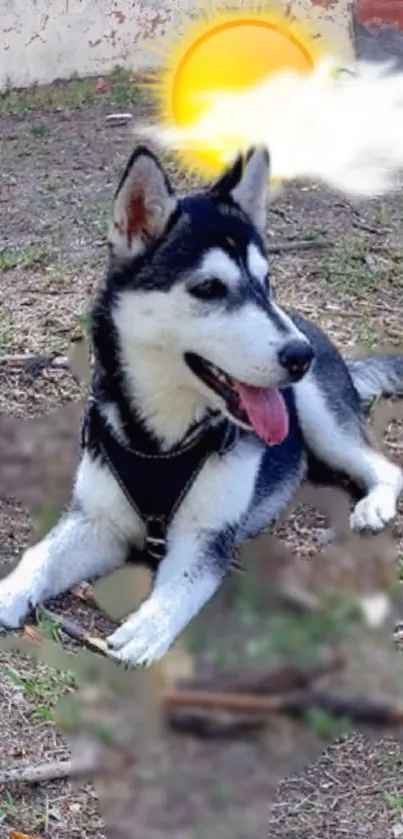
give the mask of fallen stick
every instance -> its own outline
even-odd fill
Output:
[[[334,247],[334,243],[324,239],[314,239],[310,240],[300,240],[280,242],[266,245],[267,252],[273,254],[280,254],[285,252],[289,252],[303,250],[325,249]]]
[[[80,760],[75,760],[53,761],[35,766],[29,765],[16,769],[0,771],[0,787],[9,784],[25,783],[30,784],[44,783],[56,780],[87,777],[86,776],[102,772],[102,766],[99,765],[99,761],[92,760],[87,762],[80,758]]]
[[[346,717],[357,723],[363,723],[375,725],[398,725],[403,723],[403,706],[365,697],[343,697],[312,691],[307,688],[280,693],[277,689],[276,694],[267,696],[257,695],[251,692],[230,692],[228,686],[222,690],[194,689],[191,681],[188,687],[161,691],[161,699],[167,711],[183,708],[222,711],[247,715],[259,715],[284,714],[299,718],[314,710],[324,711],[336,717]],[[58,616],[46,609],[42,609],[44,614],[72,638],[82,643],[90,649],[109,658],[109,651],[105,641],[88,633],[81,627],[69,619]],[[37,644],[42,640],[38,633],[32,636],[32,628],[27,627],[25,631]],[[324,673],[319,664],[314,678]]]
[[[128,112],[124,112],[120,113],[111,113],[106,116],[106,120],[107,124],[114,125],[124,125],[133,120],[133,114]]]
[[[22,367],[28,373],[34,376],[39,375],[44,369],[61,369],[66,370],[70,368],[69,360],[67,356],[50,354],[5,354],[0,357],[0,365],[8,365],[16,367]]]
[[[353,722],[377,725],[398,725],[403,723],[403,706],[390,704],[383,701],[373,700],[361,697],[351,698],[313,692],[305,690],[279,696],[263,697],[244,694],[235,695],[222,692],[178,691],[164,691],[163,699],[167,708],[195,707],[247,714],[283,714],[301,718],[310,712],[320,710],[339,718],[347,718]]]
[[[59,629],[60,629],[70,638],[81,643],[87,648],[108,658],[109,654],[108,646],[105,640],[97,636],[93,636],[82,627],[68,618],[59,616],[45,607],[41,607],[41,613]],[[42,637],[36,629],[26,626],[23,632],[35,643],[41,643]]]
[[[217,691],[221,693],[252,694],[259,694],[264,695],[285,693],[308,687],[315,681],[324,676],[339,670],[344,665],[344,661],[338,654],[330,656],[316,665],[304,668],[296,665],[284,665],[258,672],[241,672],[237,671],[217,673],[210,677],[181,680],[177,685],[178,690],[196,692],[201,691],[206,692]],[[111,657],[106,641],[98,636],[91,635],[80,625],[68,618],[59,615],[42,606],[41,613],[70,638],[81,643],[89,649],[106,657]],[[36,643],[40,643],[41,638],[35,628],[33,633],[28,626],[24,632]]]

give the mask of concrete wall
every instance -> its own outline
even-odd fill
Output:
[[[0,89],[52,82],[57,78],[69,78],[74,74],[81,76],[107,73],[118,64],[139,71],[158,64],[161,59],[149,48],[173,28],[178,29],[179,19],[173,0],[0,0]],[[349,51],[348,25],[349,19],[348,10],[352,0],[294,0],[292,5],[297,17],[326,18],[344,55]],[[178,0],[182,9],[195,10],[198,6],[197,0]],[[234,0],[232,7],[241,5]]]

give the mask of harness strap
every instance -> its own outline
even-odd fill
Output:
[[[225,420],[203,429],[197,438],[193,437],[179,448],[165,453],[150,454],[138,451],[119,441],[93,401],[89,401],[83,420],[82,429],[82,445],[94,444],[98,448],[128,501],[145,526],[145,552],[153,560],[158,562],[165,556],[168,527],[178,509],[209,457],[214,453],[223,455],[231,450],[237,441],[239,432],[235,425]]]

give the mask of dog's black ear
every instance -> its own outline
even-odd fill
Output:
[[[156,156],[144,146],[140,146],[135,149],[128,162],[115,194],[113,217],[109,231],[108,241],[113,257],[123,261],[137,255],[152,241],[162,235],[171,216],[178,204],[172,187]]]
[[[220,196],[229,195],[251,219],[260,230],[264,229],[265,224],[270,172],[270,159],[267,149],[263,147],[254,147],[249,150],[244,160],[240,155],[235,162],[212,188],[211,193]]]
[[[231,192],[239,183],[242,177],[244,166],[244,160],[241,154],[238,156],[229,168],[227,168],[217,182],[216,181],[210,189],[210,194],[220,196],[228,196]]]

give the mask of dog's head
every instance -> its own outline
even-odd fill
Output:
[[[109,234],[110,263],[109,282],[114,294],[114,320],[126,369],[131,368],[133,382],[139,379],[134,368],[148,358],[150,362],[149,374],[160,363],[160,379],[165,376],[170,387],[196,396],[205,407],[217,408],[242,426],[254,429],[266,442],[277,443],[287,434],[287,418],[284,402],[277,389],[299,380],[309,368],[313,353],[308,340],[273,300],[269,279],[269,266],[262,237],[264,228],[269,174],[269,156],[263,148],[252,149],[245,160],[240,157],[217,182],[202,192],[184,197],[176,195],[158,159],[146,148],[138,147],[131,157],[116,192],[113,218]]]

